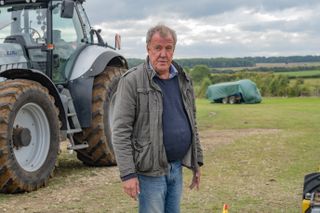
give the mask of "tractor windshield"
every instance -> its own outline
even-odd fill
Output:
[[[0,7],[0,43],[3,43],[8,36],[15,35],[21,35],[25,37],[27,42],[30,42],[30,45],[36,43],[44,43],[46,38],[46,16],[47,10],[46,8],[42,8],[40,4],[34,4],[30,5],[26,4],[24,5],[17,5],[9,7]]]
[[[5,38],[5,37],[11,34],[11,29],[13,25],[17,25],[16,24],[15,22],[18,20],[12,18],[12,13],[7,11],[10,9],[7,7],[0,8],[0,43],[4,43],[3,42]]]
[[[55,62],[57,62],[53,68],[53,81],[57,83],[62,83],[68,80],[69,76],[70,77],[72,65],[76,59],[77,54],[89,43],[92,43],[90,35],[90,31],[91,29],[84,12],[81,3],[75,3],[74,11],[72,18],[64,18],[60,16],[61,6],[62,6],[60,1],[54,1],[52,14],[53,26],[52,32],[53,36],[53,42],[55,46],[54,53],[54,58]]]
[[[47,9],[45,4],[38,3],[34,3],[30,4],[26,3],[24,4],[15,4],[10,6],[6,6],[0,7],[0,44],[2,44],[2,50],[6,51],[15,51],[19,50],[23,51],[23,55],[28,59],[28,63],[30,68],[39,70],[46,73],[46,69],[47,53],[42,51],[41,52],[41,47],[46,43],[47,29]]]

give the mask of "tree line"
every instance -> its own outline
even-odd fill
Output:
[[[258,63],[290,63],[313,62],[320,62],[320,56],[306,55],[308,56],[291,56],[283,57],[285,56],[277,57],[248,57],[226,58],[222,57],[218,58],[198,58],[178,59],[174,59],[183,67],[193,68],[197,65],[205,65],[211,68],[235,67],[254,67]],[[128,64],[130,68],[136,66],[144,61],[144,59],[132,58],[128,58]]]
[[[232,74],[240,71],[257,72],[288,72],[301,71],[320,70],[320,66],[316,65],[317,66],[285,66],[265,67],[261,67],[245,68],[236,70],[232,69],[227,69],[229,68],[223,69],[216,69],[214,68],[210,69],[210,73],[217,74]],[[318,76],[313,76],[316,77],[320,77]]]

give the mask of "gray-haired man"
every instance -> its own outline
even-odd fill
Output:
[[[146,45],[148,56],[144,63],[126,72],[120,80],[116,94],[114,109],[112,141],[125,192],[134,199],[139,198],[139,212],[147,213],[154,212],[180,212],[180,203],[182,191],[182,165],[193,170],[193,178],[190,188],[199,188],[200,180],[200,167],[203,163],[202,152],[197,131],[194,95],[191,81],[181,67],[172,60],[177,40],[175,31],[164,25],[158,25],[149,29],[146,39]]]

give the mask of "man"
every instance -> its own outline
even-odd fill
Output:
[[[180,212],[180,203],[182,191],[182,165],[193,170],[193,179],[190,187],[199,189],[200,179],[200,167],[203,163],[202,154],[197,130],[194,95],[191,81],[180,66],[173,61],[173,56],[177,40],[176,32],[164,25],[158,25],[148,30],[146,38],[146,45],[148,56],[144,63],[126,72],[121,78],[118,85],[114,106],[112,139],[124,191],[134,199],[139,199],[139,212],[145,213],[160,212],[167,212],[171,213]]]

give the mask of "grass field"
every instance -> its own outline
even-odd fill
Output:
[[[261,67],[272,68],[280,67],[291,68],[295,68],[300,66],[301,67],[313,67],[320,66],[320,62],[301,62],[299,63],[287,63],[289,64],[283,63],[257,63],[256,66],[252,67],[225,67],[219,68],[215,67],[216,70],[228,70],[239,71],[245,69],[249,69],[247,70],[259,68]]]
[[[290,77],[306,77],[319,76],[320,78],[320,70],[310,70],[308,71],[302,71],[286,72],[275,72],[274,74],[288,75]]]
[[[200,191],[191,191],[187,189],[191,179],[191,171],[185,170],[185,186],[182,204],[182,212],[199,213],[197,212],[220,213],[225,202],[230,206],[229,213],[263,212],[270,213],[284,212],[288,213],[299,212],[302,194],[303,179],[305,174],[317,171],[320,164],[319,145],[320,131],[320,98],[264,98],[261,104],[248,105],[244,104],[234,105],[213,104],[203,99],[197,100],[198,112],[198,121],[202,145],[204,150],[205,164],[202,168],[202,177]],[[56,170],[55,175],[49,182],[48,186],[37,191],[29,193],[13,195],[0,194],[0,212],[53,212],[137,212],[137,203],[123,193],[118,175],[117,167],[101,168],[87,167],[77,160],[74,154],[70,155],[65,151],[59,156],[59,165]]]
[[[304,83],[303,84],[307,87],[311,89],[313,88],[315,88],[313,89],[319,88],[320,84],[320,77],[318,78],[304,78],[303,81]],[[297,80],[298,79],[290,79],[290,85],[293,86],[296,84]],[[316,89],[318,90],[320,89]]]
[[[320,62],[299,62],[295,63],[258,63],[257,62],[256,67],[289,67],[306,66],[320,66]]]
[[[310,79],[304,79],[304,83],[310,85],[320,85],[320,78],[314,78]]]
[[[319,147],[320,109],[320,98],[265,98],[261,104],[253,105],[232,105],[210,104],[205,100],[198,100],[200,130],[208,129],[220,131],[231,130],[235,135],[257,129],[262,132],[248,136],[236,137],[233,141],[206,152],[205,166],[203,170],[203,188],[200,196],[196,192],[190,200],[194,200],[193,204],[202,210],[198,212],[218,212],[224,203],[229,203],[231,212],[299,212],[302,193],[303,178],[305,174],[316,171],[320,163]],[[185,203],[186,212],[190,204]],[[196,204],[205,202],[205,204]]]

